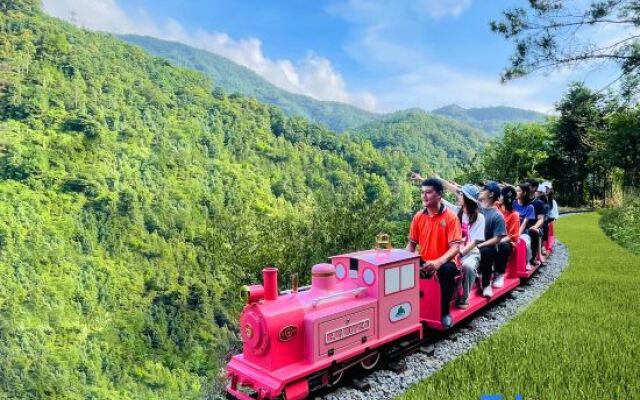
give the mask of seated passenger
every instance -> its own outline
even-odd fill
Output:
[[[476,244],[485,240],[485,218],[479,211],[478,198],[479,194],[479,190],[475,185],[467,184],[456,190],[458,205],[454,205],[443,199],[442,202],[457,215],[461,225],[463,241],[459,252],[463,277],[463,292],[462,297],[458,298],[456,304],[458,308],[464,309],[468,308],[469,304],[468,300],[471,289],[478,273],[477,271],[480,261],[480,252]],[[452,190],[456,186],[438,177],[448,190]]]
[[[529,179],[529,186],[531,198],[530,204],[533,206],[535,214],[534,222],[528,227],[528,233],[531,239],[531,257],[529,260],[529,265],[537,265],[539,264],[537,260],[538,257],[543,258],[541,253],[544,218],[546,214],[545,205],[546,205],[544,199],[540,198],[541,193],[538,190],[539,182],[533,179]]]
[[[480,195],[480,212],[484,215],[485,223],[484,237],[485,241],[477,245],[480,250],[480,272],[482,275],[482,294],[485,298],[493,296],[493,291],[491,288],[491,278],[493,266],[498,255],[498,245],[502,239],[507,235],[507,228],[505,227],[504,218],[496,206],[496,204],[500,198],[500,188],[496,182],[488,181],[484,186]]]
[[[547,212],[544,224],[543,239],[544,242],[548,241],[549,230],[549,226],[554,220],[558,218],[559,214],[558,207],[557,203],[554,198],[554,192],[552,187],[551,182],[547,181],[540,185],[544,187],[547,199]],[[543,247],[543,253],[546,253],[545,249]]]
[[[520,217],[513,207],[513,203],[516,198],[516,190],[510,186],[505,186],[501,191],[500,203],[499,208],[504,218],[508,235],[502,238],[498,246],[498,252],[496,256],[495,267],[495,275],[493,283],[493,287],[498,288],[503,287],[504,283],[504,276],[509,257],[515,251],[520,235]]]
[[[527,252],[527,262],[526,269],[530,270],[534,267],[530,262],[532,257],[531,242],[531,238],[529,235],[528,228],[534,224],[536,218],[534,209],[530,202],[529,185],[525,183],[521,183],[515,187],[516,195],[516,200],[513,201],[513,209],[519,214],[520,224],[520,228],[519,232],[521,240],[525,241]]]
[[[459,220],[453,212],[445,207],[441,202],[443,187],[440,181],[432,178],[423,181],[421,186],[423,210],[417,212],[412,220],[409,233],[409,242],[406,248],[413,253],[418,245],[420,255],[425,263],[424,267],[430,271],[436,271],[441,289],[441,303],[442,323],[445,328],[450,328],[453,323],[450,313],[450,304],[455,288],[455,277],[459,272],[455,264],[452,260],[458,254],[462,240],[462,234]]]

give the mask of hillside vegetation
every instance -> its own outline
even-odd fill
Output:
[[[237,344],[235,323],[240,303],[237,286],[258,280],[260,269],[270,263],[282,269],[281,285],[295,271],[307,279],[309,266],[339,252],[371,247],[375,234],[382,230],[394,233],[395,242],[402,246],[410,217],[418,206],[418,189],[409,184],[405,172],[416,166],[402,153],[377,149],[367,140],[338,135],[300,118],[289,118],[275,108],[241,96],[211,90],[212,84],[203,74],[175,67],[109,35],[84,31],[42,14],[37,0],[0,2],[0,345],[0,398],[41,398],[137,398],[188,399],[213,391],[225,354]]]
[[[433,110],[432,113],[448,117],[457,121],[468,125],[484,132],[490,136],[498,136],[502,135],[505,125],[509,123],[526,122],[543,122],[547,116],[544,114],[533,111],[503,106],[474,108],[466,109],[457,105],[450,105]]]
[[[640,198],[636,195],[630,195],[622,206],[616,208],[600,210],[603,214],[600,221],[601,227],[608,236],[622,246],[640,256]]]
[[[408,155],[413,165],[425,176],[433,173],[450,176],[472,160],[485,141],[481,132],[461,123],[417,109],[413,109],[395,113],[353,129],[347,132],[353,137],[369,139],[376,148]]]
[[[225,58],[209,52],[174,42],[169,42],[154,38],[135,35],[121,35],[122,39],[132,44],[140,46],[151,53],[169,60],[177,65],[201,71],[211,79],[215,85],[230,93],[237,93],[248,96],[254,97],[261,102],[277,106],[288,115],[305,117],[311,121],[320,123],[335,131],[340,132],[378,118],[380,114],[369,112],[345,103],[317,100],[307,96],[292,93],[279,88],[265,80],[254,72]]]

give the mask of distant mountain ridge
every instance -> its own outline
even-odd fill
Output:
[[[152,54],[166,59],[176,65],[200,71],[213,80],[214,86],[222,88],[225,92],[254,97],[261,102],[274,105],[282,109],[286,114],[304,117],[314,122],[320,123],[337,132],[343,132],[398,113],[376,113],[367,111],[346,103],[316,100],[308,96],[291,93],[272,84],[253,71],[222,56],[180,43],[167,41],[151,37],[134,35],[118,35],[122,40],[142,48]],[[450,105],[431,111],[431,113],[449,118],[479,130],[490,136],[501,135],[504,124],[508,122],[526,122],[543,120],[546,115],[532,111],[502,106],[466,109],[457,105]],[[412,108],[398,112],[418,112],[427,113],[419,108]]]
[[[165,58],[178,65],[203,72],[214,81],[214,85],[220,87],[230,93],[236,92],[243,95],[253,97],[262,102],[278,106],[288,115],[295,115],[304,117],[312,121],[322,123],[332,130],[340,132],[373,120],[383,115],[367,111],[345,103],[317,100],[310,97],[289,92],[270,83],[251,70],[224,57],[179,43],[166,41],[150,37],[134,35],[119,35],[121,39],[131,44],[139,46],[152,54]]]
[[[505,123],[522,122],[536,122],[543,121],[548,115],[533,111],[510,107],[502,106],[475,108],[466,109],[456,104],[453,104],[433,110],[432,113],[448,117],[455,120],[469,125],[485,132],[490,136],[496,136],[502,134]]]

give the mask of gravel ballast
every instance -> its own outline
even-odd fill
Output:
[[[524,309],[543,293],[557,278],[568,264],[568,253],[565,246],[556,240],[553,253],[548,259],[546,267],[541,267],[526,284],[515,289],[511,294],[505,296],[458,327],[453,328],[448,334],[435,342],[435,353],[431,356],[420,352],[416,352],[405,357],[406,369],[399,373],[384,369],[377,370],[362,379],[370,385],[370,390],[362,391],[350,387],[346,381],[344,386],[322,396],[326,400],[377,399],[392,398],[404,392],[411,386],[428,377],[440,369],[448,362],[464,354],[471,349],[480,341],[493,333]]]

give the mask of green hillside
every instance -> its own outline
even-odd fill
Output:
[[[336,134],[300,118],[286,118],[281,111],[248,98],[211,91],[211,82],[200,73],[178,68],[108,35],[82,30],[42,14],[36,0],[0,2],[0,216],[0,398],[19,399],[71,398],[76,399],[189,399],[215,391],[219,369],[229,349],[238,344],[235,324],[240,300],[236,293],[239,285],[258,280],[260,269],[269,263],[280,267],[282,286],[293,272],[300,272],[304,281],[310,266],[338,252],[371,247],[376,232],[390,231],[402,246],[410,216],[419,205],[418,191],[405,178],[412,161],[400,153],[375,149],[369,141]]]
[[[460,122],[471,126],[485,132],[490,136],[497,136],[502,134],[504,125],[508,123],[529,122],[543,122],[547,115],[538,112],[510,107],[499,106],[495,107],[473,108],[466,109],[457,105],[449,105],[444,107],[433,110],[432,113],[448,117]]]
[[[485,141],[482,132],[461,123],[417,109],[413,109],[394,113],[351,130],[349,134],[353,137],[370,139],[376,148],[403,154],[411,159],[413,169],[425,174],[437,173],[443,176],[453,176],[460,166],[472,160],[476,153]]]
[[[302,116],[312,121],[326,125],[329,129],[340,132],[346,129],[357,126],[377,118],[379,114],[372,113],[344,103],[316,100],[310,97],[291,93],[273,85],[249,69],[215,54],[178,43],[165,41],[154,38],[134,35],[121,35],[122,39],[132,44],[140,46],[151,53],[169,60],[177,65],[201,71],[213,80],[214,84],[228,92],[254,97],[261,102],[278,106],[288,115]]]

